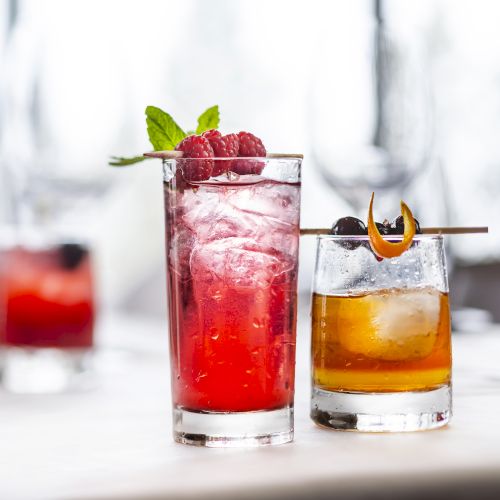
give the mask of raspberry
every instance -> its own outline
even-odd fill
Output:
[[[266,150],[261,140],[253,134],[244,131],[238,133],[239,145],[238,157],[266,157]],[[253,160],[236,160],[232,167],[233,171],[241,175],[246,174],[260,174],[265,166],[264,162]]]
[[[214,152],[210,143],[205,137],[192,135],[185,138],[177,145],[175,149],[184,153],[183,158],[178,161],[183,173],[183,177],[188,181],[203,181],[209,179],[212,173],[214,162],[212,158],[214,157]]]
[[[247,157],[266,157],[266,150],[262,142],[259,138],[252,134],[247,132],[238,132],[239,144],[239,149],[238,156]]]
[[[211,129],[202,133],[201,135],[210,141],[214,141],[220,139],[221,139],[222,135],[221,132],[215,129]]]
[[[214,156],[219,158],[234,157],[238,156],[239,142],[237,134],[228,134],[224,136],[218,131],[214,129],[212,129],[203,133],[202,136],[209,140],[214,152]],[[215,160],[212,175],[215,177],[221,175],[229,170],[231,170],[233,162],[228,160]]]

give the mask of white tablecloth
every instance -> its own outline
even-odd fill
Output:
[[[299,326],[296,398],[296,436],[293,444],[255,449],[203,449],[175,444],[171,437],[169,375],[166,322],[119,316],[106,317],[101,324],[102,351],[97,360],[97,388],[83,393],[37,396],[0,394],[0,498],[202,498],[292,498],[311,497],[314,491],[320,498],[357,498],[367,491],[375,498],[385,498],[389,491],[420,494],[426,488],[447,493],[454,488],[463,493],[468,488],[476,492],[495,491],[500,496],[500,328],[493,328],[481,333],[454,335],[454,417],[451,426],[437,431],[403,434],[368,434],[335,432],[316,428],[309,419],[308,329],[307,314]]]

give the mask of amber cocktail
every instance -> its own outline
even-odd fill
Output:
[[[378,431],[426,429],[443,425],[448,421],[451,401],[450,385],[451,369],[450,318],[445,262],[441,237],[417,236],[411,248],[397,258],[380,260],[373,255],[366,237],[329,236],[320,238],[318,244],[318,257],[312,306],[312,418],[319,424],[333,428]]]

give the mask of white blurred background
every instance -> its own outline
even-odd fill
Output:
[[[304,152],[302,227],[329,226],[336,218],[355,213],[364,218],[370,190],[376,189],[381,217],[396,217],[401,196],[410,203],[423,225],[489,225],[490,235],[453,238],[450,248],[455,306],[486,309],[500,321],[500,296],[497,283],[500,273],[500,43],[498,32],[500,2],[493,0],[125,0],[0,0],[0,223],[15,224],[27,218],[42,226],[60,218],[77,233],[90,234],[94,241],[100,298],[104,308],[121,308],[147,314],[165,314],[162,186],[161,165],[153,162],[119,170],[106,166],[109,155],[133,155],[149,150],[143,110],[149,103],[170,112],[185,129],[192,128],[198,115],[208,107],[219,103],[223,131],[249,130],[262,138],[269,152]],[[302,241],[300,289],[306,296],[313,267],[314,239]]]

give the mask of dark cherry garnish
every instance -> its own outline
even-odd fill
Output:
[[[366,226],[360,219],[351,216],[347,216],[337,220],[333,225],[330,231],[332,235],[351,236],[358,236],[367,235],[368,233]],[[344,241],[338,242],[340,246],[349,250],[354,250],[368,242],[349,240],[351,241]]]
[[[390,230],[390,234],[403,234],[404,230],[404,222],[403,217],[404,216],[400,215],[391,223]],[[417,234],[422,234],[422,232],[418,221],[415,217],[416,233]]]
[[[365,224],[359,219],[351,216],[347,216],[339,219],[333,224],[331,231],[331,235],[367,235],[367,229]]]
[[[83,259],[87,254],[88,250],[83,246],[79,244],[73,243],[67,243],[59,246],[58,250],[59,252],[59,256],[62,267],[68,270],[72,270],[78,267]]]
[[[390,233],[391,228],[389,224],[387,223],[385,223],[375,222],[380,234],[383,235],[389,235]]]

